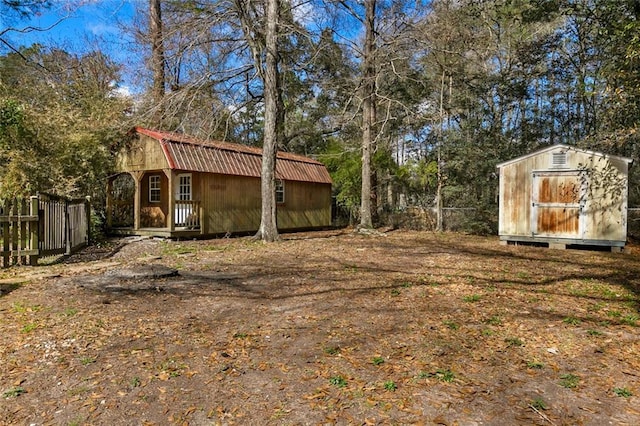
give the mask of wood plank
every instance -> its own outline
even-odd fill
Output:
[[[30,248],[32,251],[36,251],[36,253],[30,254],[29,262],[31,266],[36,266],[38,261],[39,238],[38,235],[39,226],[38,222],[29,222],[29,230]],[[30,201],[29,212],[31,216],[38,213],[38,197],[31,197]]]
[[[38,222],[39,219],[37,215],[21,215],[16,214],[12,215],[8,215],[0,216],[0,223],[11,222],[17,222],[18,220],[22,222]]]
[[[11,231],[10,236],[12,255],[12,259],[11,261],[15,266],[18,262],[17,250],[18,240],[18,229],[17,222],[13,222],[11,225]],[[18,214],[18,200],[14,199],[11,207],[9,211],[11,216]]]

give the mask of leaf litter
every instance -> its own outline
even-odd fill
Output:
[[[640,392],[638,318],[640,295],[640,257],[634,245],[622,254],[498,245],[497,238],[391,230],[382,237],[341,230],[284,235],[282,241],[267,245],[247,238],[194,241],[139,239],[129,244],[116,243],[117,253],[92,255],[90,248],[56,265],[0,270],[0,387],[5,396],[0,408],[0,424],[239,424],[570,424],[640,424],[640,413],[635,408]],[[179,271],[175,276],[150,276],[113,272],[144,267],[157,271],[167,267]],[[572,377],[580,377],[576,387],[562,386]]]

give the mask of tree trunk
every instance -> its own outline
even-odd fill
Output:
[[[152,46],[152,58],[153,84],[153,100],[155,104],[155,108],[154,121],[162,121],[164,114],[163,101],[165,93],[165,62],[163,42],[162,27],[161,0],[149,0],[149,7],[150,15],[149,24],[150,38]]]
[[[436,203],[436,232],[443,232],[443,207],[442,194],[443,180],[442,167],[441,152],[443,141],[444,110],[443,108],[444,104],[444,90],[445,72],[443,69],[441,82],[440,101],[440,119],[439,132],[437,146],[437,180]]]
[[[376,0],[366,0],[365,5],[365,39],[363,65],[364,66],[363,103],[363,123],[362,146],[362,184],[361,191],[360,228],[373,228],[371,210],[372,206],[371,199],[372,194],[371,177],[371,152],[373,141],[373,127],[375,123],[375,74],[374,51],[374,27]]]
[[[278,239],[275,192],[275,176],[278,128],[278,105],[279,101],[278,94],[278,50],[277,41],[279,0],[267,0],[267,6],[265,43],[266,51],[266,58],[264,76],[264,101],[265,105],[264,126],[264,135],[261,176],[261,195],[262,199],[261,222],[256,238],[271,242]]]

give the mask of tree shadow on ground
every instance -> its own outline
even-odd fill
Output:
[[[16,290],[21,287],[21,283],[15,283],[1,284],[0,282],[0,297],[3,297]]]
[[[551,286],[572,280],[580,281],[599,280],[609,284],[619,286],[634,294],[636,300],[640,302],[640,266],[639,259],[627,254],[593,251],[585,252],[585,250],[556,250],[539,247],[531,247],[505,246],[493,248],[481,247],[449,242],[447,248],[457,253],[485,259],[489,262],[495,262],[496,259],[500,260],[526,262],[525,266],[530,267],[526,263],[533,262],[558,266],[566,265],[574,269],[580,269],[576,272],[564,273],[550,277],[536,280],[530,278],[491,279],[492,284],[510,284],[544,286]],[[602,260],[598,263],[591,262],[584,257],[598,253]]]
[[[441,285],[456,281],[471,284],[477,287],[504,286],[517,286],[518,290],[532,293],[574,297],[609,302],[630,302],[629,298],[617,300],[603,295],[570,292],[564,282],[596,280],[604,285],[618,286],[632,293],[637,309],[640,296],[640,265],[636,257],[625,254],[599,253],[597,263],[592,260],[593,253],[577,251],[559,251],[543,248],[512,246],[489,246],[486,240],[466,239],[462,236],[444,238],[428,236],[411,239],[364,238],[355,241],[365,243],[388,254],[388,261],[382,263],[363,249],[362,256],[351,260],[329,256],[306,263],[290,259],[282,259],[280,264],[269,259],[261,265],[238,264],[239,271],[232,274],[199,270],[183,271],[175,279],[118,281],[109,283],[97,281],[86,287],[115,294],[139,295],[159,293],[178,295],[184,297],[214,296],[272,300],[333,294],[346,297],[369,292],[399,290],[408,284],[420,286]],[[339,240],[344,234],[330,236]],[[526,274],[519,275],[519,269],[526,270]],[[449,261],[448,256],[455,257],[455,261]],[[356,284],[354,280],[366,280]]]

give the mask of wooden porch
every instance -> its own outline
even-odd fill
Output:
[[[120,228],[111,228],[109,231],[110,234],[116,236],[144,236],[177,239],[190,239],[199,238],[204,236],[198,228],[198,230],[182,229],[174,229],[173,231],[168,228],[148,228],[134,229],[130,227],[122,227]]]
[[[166,238],[196,238],[203,235],[203,229],[201,225],[201,218],[203,214],[201,207],[201,203],[197,201],[183,201],[174,201],[173,212],[175,213],[166,219],[173,220],[172,226],[157,227],[123,226],[109,227],[109,233],[114,235],[125,236],[137,235],[142,236],[154,236]],[[134,220],[134,224],[141,222]]]
[[[176,194],[177,176],[169,170],[166,174],[166,182],[157,188],[161,194],[158,199],[151,202],[145,198],[150,191],[148,182],[150,173],[120,173],[109,178],[107,184],[107,229],[110,234],[124,236],[130,235],[151,236],[170,238],[195,238],[202,235],[203,231],[202,223],[203,213],[201,202],[193,199],[179,199],[180,194]],[[191,198],[191,190],[187,198]]]

